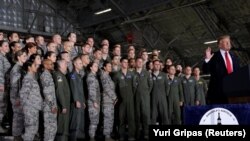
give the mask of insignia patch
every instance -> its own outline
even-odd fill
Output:
[[[121,76],[121,79],[124,79],[124,76]]]
[[[187,83],[186,79],[185,81],[184,79],[183,83]]]
[[[193,82],[193,80],[188,80],[189,82]]]
[[[156,80],[155,76],[154,78],[153,76],[153,80]]]
[[[130,75],[128,75],[127,78],[130,79],[133,77]]]
[[[199,84],[203,84],[203,82],[201,81],[199,82],[197,83]]]
[[[177,80],[174,80],[175,83],[177,83]]]
[[[60,75],[59,77],[58,75],[57,80],[58,82],[62,82],[63,81]]]
[[[162,76],[159,76],[158,79],[162,79]]]
[[[76,79],[75,75],[73,74],[71,74],[71,79]]]

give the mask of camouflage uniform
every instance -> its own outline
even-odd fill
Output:
[[[71,55],[71,60],[72,60],[80,54],[82,53],[80,52],[82,52],[80,47],[79,46],[75,46],[72,48]]]
[[[19,90],[20,92],[22,82],[21,81],[22,74],[21,71],[21,65],[18,63],[16,63],[12,69],[10,73],[10,88],[11,86],[10,93],[10,99],[12,104],[13,114],[12,131],[12,135],[14,136],[18,136],[22,135],[22,133],[24,129],[24,116],[23,111],[21,105],[19,105],[15,104],[19,101],[20,104],[20,100]]]
[[[37,53],[43,57],[45,54],[44,50],[40,47],[38,45],[37,48]]]
[[[103,101],[103,105],[104,123],[104,132],[103,130],[104,135],[108,138],[110,137],[110,134],[113,128],[114,118],[114,104],[117,98],[115,91],[115,87],[114,83],[111,78],[109,74],[107,74],[104,72],[102,72],[101,77],[101,82],[103,89],[103,93],[102,97]]]
[[[96,74],[90,73],[89,73],[87,77],[88,93],[88,106],[90,122],[89,131],[89,136],[92,138],[94,138],[98,123],[99,123],[100,105],[100,96],[101,96],[100,92],[100,88],[98,80]],[[94,103],[98,103],[99,107],[97,108],[96,109],[93,105]]]
[[[41,45],[37,46],[41,49],[41,51],[43,54],[44,56],[47,52],[47,48],[46,45]]]
[[[64,51],[63,45],[62,44],[58,44],[57,46],[56,53],[57,56],[62,52]]]
[[[20,91],[20,97],[21,105],[23,106],[23,110],[25,119],[24,127],[25,125],[25,132],[22,137],[24,141],[31,141],[33,140],[35,135],[38,131],[39,119],[39,112],[42,108],[42,106],[43,100],[41,96],[40,91],[39,85],[33,74],[27,73],[24,78],[22,82],[22,87]]]
[[[1,52],[0,55],[0,86],[4,86],[4,92],[2,91],[0,91],[0,122],[5,114],[6,110],[6,101],[5,99],[8,89],[7,85],[8,87],[9,85],[7,79],[7,75],[6,75],[11,66],[10,62],[8,60],[5,55],[4,56]]]
[[[40,79],[42,91],[44,98],[43,112],[44,120],[44,141],[53,141],[55,137],[57,129],[57,118],[56,120],[57,114],[54,114],[50,111],[54,108],[57,108],[57,106],[55,94],[55,87],[53,79],[51,73],[47,70],[43,70],[45,71],[41,74]]]

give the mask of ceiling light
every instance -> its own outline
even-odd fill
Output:
[[[98,15],[109,12],[113,9],[109,8],[107,9],[106,9],[93,13],[96,15]]]
[[[210,44],[217,43],[217,40],[212,40],[214,41],[209,41],[203,43],[205,44]]]
[[[147,54],[152,54],[152,52],[147,52]],[[158,50],[158,54],[159,53],[162,51]]]

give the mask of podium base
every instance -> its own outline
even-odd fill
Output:
[[[228,102],[231,104],[239,104],[250,103],[250,97],[248,96],[244,96],[242,97],[230,97],[228,98]]]

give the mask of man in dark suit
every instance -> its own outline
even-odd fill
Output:
[[[211,52],[211,48],[207,48],[206,51],[206,56],[205,61],[203,65],[203,72],[206,73],[210,73],[211,75],[209,84],[208,95],[208,103],[211,104],[227,104],[228,102],[226,95],[223,92],[223,81],[224,77],[237,70],[240,68],[238,60],[230,51],[231,47],[230,36],[228,35],[222,35],[224,36],[220,36],[217,40],[217,42],[219,49],[220,50],[212,54]]]

